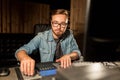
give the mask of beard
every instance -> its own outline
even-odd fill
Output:
[[[62,36],[62,35],[64,32],[60,30],[52,30],[54,34],[58,37]]]

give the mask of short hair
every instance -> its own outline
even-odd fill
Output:
[[[68,18],[69,20],[69,11],[64,9],[56,9],[58,10],[53,10],[51,13],[51,17],[54,15],[61,14],[66,15]]]

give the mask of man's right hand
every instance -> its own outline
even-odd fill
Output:
[[[20,68],[21,72],[25,75],[30,76],[34,75],[35,71],[34,72],[35,64],[35,60],[31,58],[31,57],[27,55],[25,51],[19,51],[16,56],[17,56],[17,57],[20,62]]]
[[[35,71],[34,72],[35,62],[32,58],[28,57],[27,57],[23,59],[20,61],[20,69],[23,74],[30,76],[34,75]]]

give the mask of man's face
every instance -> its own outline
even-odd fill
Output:
[[[68,19],[66,15],[59,14],[57,15],[52,16],[52,18],[51,22],[53,34],[54,38],[58,38],[66,31]]]

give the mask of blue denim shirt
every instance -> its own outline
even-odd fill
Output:
[[[40,32],[31,40],[30,41],[28,44],[25,44],[16,51],[15,53],[16,55],[19,50],[24,50],[29,54],[31,54],[33,50],[37,49],[38,48],[39,48],[40,54],[41,62],[53,61],[55,51],[56,47],[56,43],[54,39],[52,34],[52,30],[50,28],[50,30],[42,32]],[[70,31],[70,35],[66,38],[63,40],[61,40],[61,46],[63,54],[64,56],[64,54],[68,54],[74,51],[75,52],[77,52],[80,57],[81,53],[76,42],[76,41],[73,36],[72,31]]]

